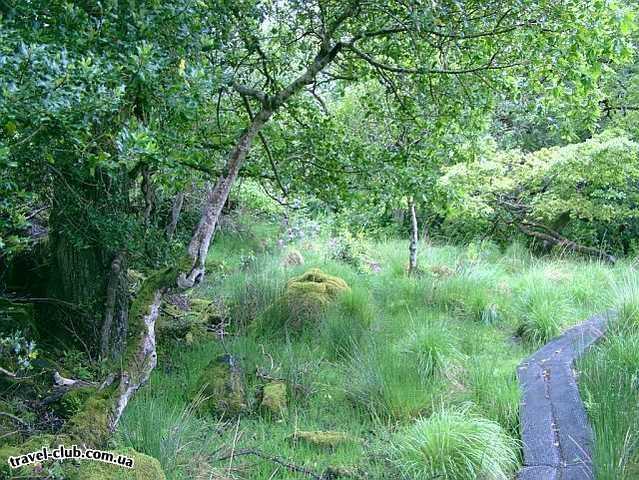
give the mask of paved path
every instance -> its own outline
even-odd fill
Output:
[[[524,465],[518,476],[518,480],[594,480],[592,461],[592,432],[579,392],[572,363],[593,343],[601,337],[613,312],[607,312],[593,317],[551,341],[520,364],[517,374],[523,395],[520,411],[521,434],[523,443]]]

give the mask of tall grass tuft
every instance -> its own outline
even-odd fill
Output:
[[[430,294],[430,302],[436,306],[443,307],[455,314],[485,323],[494,323],[498,321],[501,315],[499,306],[500,294],[496,287],[500,273],[498,270],[482,264],[474,264],[467,267],[460,273],[436,282]]]
[[[380,339],[355,348],[351,352],[345,376],[350,380],[344,387],[349,398],[369,411],[376,417],[397,420],[405,420],[415,417],[430,409],[434,399],[441,394],[446,385],[441,379],[432,376],[432,370],[429,365],[425,365],[420,356],[403,352],[390,342]]]
[[[579,316],[573,305],[563,291],[550,282],[544,281],[534,276],[530,276],[528,281],[514,305],[514,314],[518,322],[517,333],[527,342],[533,345],[541,345],[560,334],[564,326],[574,321]]]
[[[498,422],[511,436],[519,437],[519,407],[521,395],[515,372],[518,361],[491,355],[481,355],[472,358],[467,369],[467,380],[471,390],[472,399],[478,406],[482,414],[489,419]]]
[[[445,409],[437,412],[428,418],[419,419],[409,426],[399,431],[391,443],[390,458],[393,464],[406,479],[476,480],[480,478],[484,480],[509,480],[517,464],[518,442],[506,434],[499,424],[474,414],[467,408]]]
[[[327,310],[319,323],[319,331],[323,346],[330,360],[334,360],[344,358],[355,344],[360,343],[371,325],[374,313],[369,296],[367,291],[360,288],[355,288],[350,292],[342,295],[339,299],[338,303]]]
[[[421,325],[414,325],[409,331],[406,338],[400,345],[400,350],[403,355],[414,356],[420,364],[420,370],[429,375],[445,370],[447,366],[461,361],[462,357],[461,353],[457,348],[455,336],[451,333],[451,329],[446,327],[442,322],[429,322]]]
[[[195,413],[202,400],[202,396],[197,396],[190,404],[183,406],[176,401],[156,396],[144,395],[137,398],[127,409],[119,425],[118,434],[119,443],[151,456],[159,460],[168,480],[184,480],[192,478],[192,472],[199,469],[213,448],[213,434],[217,425],[210,420],[204,421],[198,418]]]

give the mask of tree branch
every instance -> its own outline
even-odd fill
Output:
[[[494,54],[489,63],[479,66],[462,69],[439,69],[417,68],[409,68],[385,64],[378,61],[370,55],[360,50],[350,43],[348,49],[374,67],[384,70],[396,73],[423,75],[433,74],[454,75],[470,74],[482,71],[506,69],[526,65],[522,63],[498,64],[493,64]]]

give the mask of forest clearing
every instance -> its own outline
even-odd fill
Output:
[[[0,0],[0,479],[111,480],[631,480],[639,478],[639,102],[637,3],[629,1],[283,0],[85,0]]]

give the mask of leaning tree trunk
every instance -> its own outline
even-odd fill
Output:
[[[414,200],[411,197],[409,200],[409,206],[411,222],[411,232],[409,248],[409,264],[408,273],[411,275],[416,273],[418,268],[417,261],[418,235],[418,225],[415,206]]]
[[[222,209],[245,161],[254,139],[273,114],[291,97],[313,82],[318,73],[333,61],[344,44],[338,43],[331,48],[324,44],[313,61],[302,74],[274,96],[268,96],[237,86],[240,94],[253,96],[261,101],[263,108],[252,118],[248,127],[242,134],[230,153],[225,167],[213,188],[208,188],[205,202],[198,225],[188,246],[184,262],[180,262],[174,267],[163,270],[145,280],[129,311],[129,342],[120,363],[121,368],[117,385],[110,387],[100,394],[98,411],[105,417],[101,428],[95,427],[96,408],[94,404],[78,413],[70,422],[70,433],[78,438],[92,433],[93,443],[103,443],[115,429],[129,401],[136,391],[146,382],[157,363],[155,325],[164,293],[174,287],[191,288],[202,280],[205,270],[205,262],[213,235]],[[80,427],[88,422],[93,428],[88,432]]]
[[[231,152],[224,171],[217,181],[215,187],[207,191],[207,199],[201,215],[200,221],[188,247],[188,255],[191,261],[191,266],[178,277],[178,285],[182,288],[190,288],[200,282],[205,272],[205,261],[213,235],[223,207],[227,199],[232,186],[237,178],[240,169],[245,161],[254,139],[271,116],[291,97],[313,82],[318,73],[333,61],[343,46],[340,42],[328,50],[324,46],[314,60],[307,68],[305,72],[272,97],[240,87],[238,87],[241,94],[254,96],[262,101],[262,108],[251,120],[249,127],[242,134]]]
[[[225,170],[219,178],[213,189],[209,184],[207,188],[206,199],[198,225],[188,246],[188,255],[192,262],[190,269],[179,276],[178,285],[182,288],[190,288],[200,282],[205,272],[205,262],[213,235],[221,213],[229,195],[231,188],[237,177],[240,169],[243,165],[255,137],[264,125],[273,114],[273,110],[264,107],[255,117],[240,138],[230,155]]]

